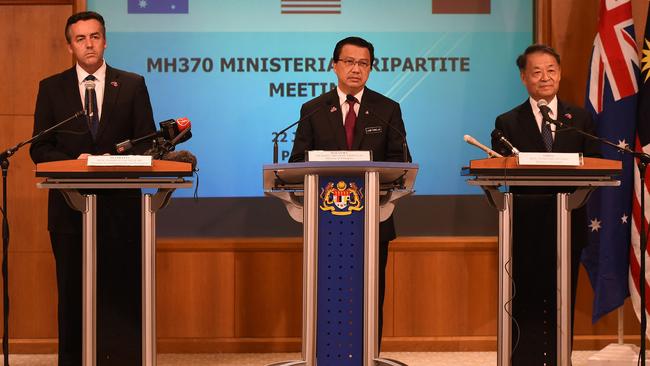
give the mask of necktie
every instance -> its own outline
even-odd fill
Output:
[[[92,135],[93,139],[95,139],[98,129],[99,121],[97,100],[96,93],[94,88],[89,89],[87,88],[85,92],[85,96],[84,98],[86,109],[91,101],[92,110],[90,112],[90,116],[88,116],[88,122],[90,131]],[[97,79],[92,75],[88,75],[83,81],[94,81]]]
[[[349,106],[349,110],[346,116],[344,125],[346,134],[346,140],[348,149],[352,149],[352,146],[354,138],[354,131],[356,123],[357,116],[354,110],[354,106],[357,101],[352,95],[348,95],[346,99]]]
[[[544,121],[542,121],[542,127],[541,132],[544,144],[547,152],[551,152],[552,150],[553,142],[553,138],[551,129],[550,125],[551,124]]]

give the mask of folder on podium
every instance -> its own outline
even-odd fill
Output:
[[[43,182],[37,184],[37,188],[56,189],[61,191],[70,207],[82,212],[83,232],[83,285],[82,296],[83,306],[82,325],[82,366],[96,366],[96,218],[97,198],[96,194],[81,190],[130,189],[150,188],[157,189],[155,194],[143,194],[142,199],[142,323],[142,366],[156,366],[155,265],[155,213],[167,205],[174,190],[178,188],[192,188],[192,181],[184,179],[193,175],[191,164],[182,162],[154,160],[152,166],[106,167],[88,167],[86,160],[72,160],[56,161],[37,164],[35,176],[45,178]]]
[[[263,169],[264,193],[282,200],[293,219],[303,224],[303,306],[302,359],[278,363],[273,365],[340,366],[405,365],[398,361],[379,358],[377,324],[379,236],[379,222],[389,218],[398,199],[412,193],[418,169],[418,164],[392,162],[308,162],[298,163],[265,165]]]
[[[482,187],[490,205],[499,211],[499,256],[498,260],[499,280],[497,346],[497,366],[509,366],[512,352],[511,337],[511,317],[512,281],[512,238],[513,194],[500,187],[574,187],[575,191],[571,193],[557,193],[557,254],[558,258],[557,275],[557,366],[570,366],[571,348],[571,314],[570,310],[571,298],[571,270],[570,266],[571,250],[571,211],[584,205],[590,193],[598,187],[621,185],[615,177],[623,171],[621,161],[585,157],[581,166],[519,165],[516,157],[503,157],[471,161],[469,166],[462,169],[462,175],[469,177],[468,184]]]

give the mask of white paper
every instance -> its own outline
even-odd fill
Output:
[[[370,151],[348,150],[325,151],[319,150],[312,151],[308,151],[306,160],[310,162],[325,162],[348,161],[371,161],[371,156]]]
[[[99,155],[97,156],[93,155],[88,157],[87,162],[87,166],[102,166],[106,167],[115,166],[152,166],[152,157],[145,155]]]
[[[556,166],[580,166],[583,164],[582,153],[553,153],[521,152],[518,156],[518,165],[533,165]]]

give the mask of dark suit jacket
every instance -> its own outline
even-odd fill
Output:
[[[403,161],[403,144],[406,134],[400,107],[398,103],[365,87],[356,123],[352,150],[370,150],[374,161]],[[346,136],[337,91],[333,90],[307,102],[301,107],[301,118],[305,118],[298,126],[289,162],[302,162],[305,158],[305,151],[312,150],[347,150]],[[380,225],[380,242],[386,242],[395,238],[395,230],[392,216]],[[409,152],[408,157],[409,163],[411,159]]]
[[[107,67],[101,118],[96,141],[92,139],[85,117],[76,119],[34,142],[30,148],[31,159],[36,163],[61,160],[76,159],[81,153],[102,154],[106,153],[115,154],[115,144],[124,140],[143,136],[155,131],[152,109],[143,76]],[[50,127],[83,109],[75,66],[65,71],[47,78],[40,82],[34,117],[34,134]],[[81,230],[81,214],[68,207],[59,191],[50,190],[48,204],[48,230],[60,232],[77,232]],[[114,215],[124,215],[125,221],[134,214],[139,216],[139,212],[132,213],[122,205],[118,197],[139,197],[139,191],[102,191],[103,195],[113,195],[115,199],[104,200],[118,210],[111,210]]]
[[[532,108],[527,98],[521,105],[497,117],[495,127],[501,130],[506,138],[517,148],[523,152],[542,152],[546,151],[540,131],[536,123]],[[554,135],[554,141],[552,152],[582,152],[584,156],[599,157],[600,153],[598,142],[590,139],[576,131],[563,129],[558,127]],[[586,110],[563,102],[558,99],[558,119],[568,126],[595,135],[595,126],[591,116]],[[572,228],[573,245],[579,248],[585,247],[587,240],[586,205],[573,211]],[[550,194],[562,191],[572,191],[572,188],[554,187],[513,187],[510,192],[529,194]],[[493,149],[505,156],[510,154],[509,150],[498,141],[492,139]]]
[[[504,136],[517,148],[523,152],[546,152],[540,130],[537,126],[528,98],[523,104],[497,117],[495,127],[503,132]],[[558,127],[554,136],[553,152],[581,152],[586,156],[600,156],[599,144],[574,131],[563,131]],[[590,114],[582,108],[573,106],[558,100],[558,118],[567,125],[591,134],[595,134],[595,127]],[[492,139],[493,149],[505,156],[510,155],[510,151],[498,141]]]

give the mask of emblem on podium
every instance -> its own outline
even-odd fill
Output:
[[[353,212],[363,210],[362,200],[363,198],[363,194],[362,189],[357,186],[356,183],[352,182],[347,183],[341,180],[336,185],[332,182],[329,182],[325,187],[321,188],[320,201],[321,201],[320,208],[323,211],[329,211],[332,215],[343,216],[349,215]]]

